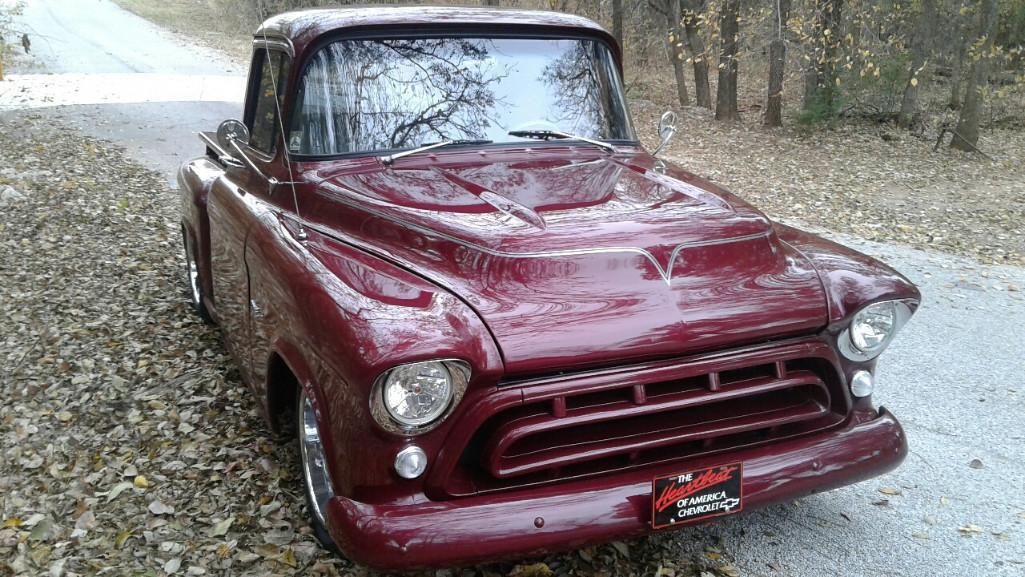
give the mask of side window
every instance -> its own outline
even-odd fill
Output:
[[[250,144],[253,148],[268,153],[273,152],[279,130],[278,110],[283,110],[285,81],[288,73],[289,60],[287,55],[279,51],[260,49],[254,54],[253,70],[259,70],[259,77],[252,79],[250,90],[252,101],[248,106],[246,122],[251,132]],[[277,83],[278,105],[275,105],[275,82]]]

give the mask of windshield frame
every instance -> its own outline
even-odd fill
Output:
[[[386,39],[483,38],[555,40],[585,40],[597,42],[605,47],[613,61],[617,76],[626,120],[634,139],[616,139],[602,140],[615,146],[636,147],[640,145],[627,97],[620,51],[601,35],[587,30],[571,30],[532,26],[524,26],[518,30],[502,31],[490,26],[432,26],[428,28],[391,27],[385,30],[339,30],[322,36],[307,47],[300,66],[296,67],[289,96],[290,102],[284,115],[286,133],[290,130],[292,119],[299,113],[298,108],[302,105],[298,97],[300,85],[316,55],[327,46],[338,41],[353,41]],[[303,154],[289,150],[289,156],[293,161],[308,162],[385,156],[412,149],[417,147],[403,147],[328,154]],[[525,139],[521,141],[507,141],[484,144],[455,144],[447,147],[450,151],[468,148],[518,148],[548,146],[580,146],[594,148],[593,144],[577,140],[542,141]],[[282,135],[282,147],[288,147],[287,136]]]

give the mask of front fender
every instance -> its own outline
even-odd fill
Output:
[[[472,366],[471,388],[494,387],[503,370],[501,358],[491,335],[471,308],[448,292],[399,267],[311,229],[305,242],[296,241],[293,223],[268,212],[250,234],[246,252],[254,314],[252,348],[255,371],[276,353],[290,365],[302,363],[308,376],[296,375],[300,383],[313,388],[325,434],[325,447],[337,493],[348,495],[360,494],[362,488],[375,487],[374,495],[386,496],[388,486],[400,486],[407,496],[419,481],[404,481],[395,475],[391,466],[395,453],[409,441],[379,427],[370,412],[370,392],[377,375],[398,364],[437,358],[459,358]],[[459,408],[436,430],[417,437],[415,441],[431,455],[439,451],[450,423],[458,419]],[[254,387],[265,406],[267,402],[266,388],[255,384],[268,373],[254,374]]]
[[[196,249],[196,260],[200,273],[200,287],[207,305],[215,305],[210,270],[210,229],[207,208],[207,198],[212,185],[224,172],[222,167],[206,157],[199,157],[180,166],[177,176],[180,192],[180,207],[182,222]]]
[[[920,292],[912,282],[890,267],[871,257],[839,244],[786,225],[774,222],[774,227],[779,238],[806,256],[817,271],[826,292],[829,309],[829,322],[833,323],[845,319],[862,307],[874,301],[897,299],[912,299],[920,302]]]

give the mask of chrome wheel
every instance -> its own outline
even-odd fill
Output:
[[[301,459],[307,495],[311,510],[311,514],[316,522],[324,526],[325,522],[324,512],[329,500],[334,495],[329,474],[327,468],[322,442],[311,401],[304,390],[300,393],[299,404],[299,435]]]
[[[201,305],[202,298],[199,286],[199,271],[198,266],[194,258],[191,244],[186,234],[185,247],[187,266],[187,278],[189,283],[190,293],[193,305],[198,309]]]
[[[206,307],[201,289],[200,271],[196,257],[195,248],[192,243],[192,239],[183,225],[182,229],[183,239],[183,243],[186,259],[186,275],[188,283],[190,303],[192,307],[204,322],[213,324],[213,320]]]

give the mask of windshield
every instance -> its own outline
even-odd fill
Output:
[[[331,155],[412,148],[444,140],[489,140],[495,142],[526,142],[522,137],[509,136],[510,131],[555,130],[597,140],[636,141],[623,98],[619,74],[607,46],[598,41],[585,39],[470,38],[452,37],[337,41],[326,46],[313,56],[301,79],[289,139],[289,151],[301,155]]]

